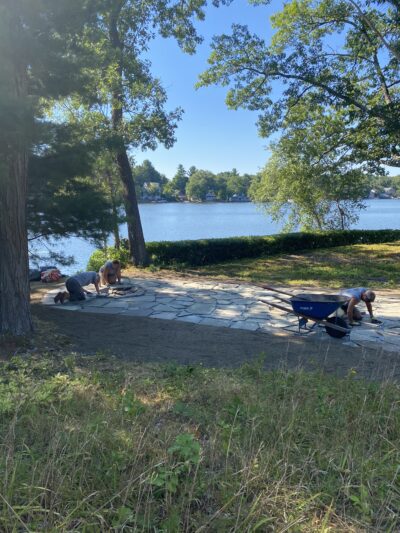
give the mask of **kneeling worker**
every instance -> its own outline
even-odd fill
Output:
[[[365,303],[371,319],[371,322],[378,322],[374,317],[371,303],[375,301],[375,294],[372,290],[361,287],[357,288],[344,289],[339,293],[350,298],[342,308],[346,313],[349,321],[349,325],[355,325],[354,321],[358,321],[362,320],[362,316],[360,310],[355,306],[362,301]]]
[[[111,285],[117,283],[121,283],[121,265],[119,260],[114,260],[112,261],[108,261],[100,268],[99,273],[102,286],[103,285]]]
[[[54,298],[55,303],[59,302],[62,304],[68,298],[71,302],[76,301],[81,301],[86,299],[85,293],[90,294],[91,293],[82,287],[92,284],[94,284],[97,294],[100,294],[99,285],[100,277],[97,273],[93,271],[87,272],[82,272],[68,278],[66,282],[66,287],[68,292],[62,291],[57,294]]]

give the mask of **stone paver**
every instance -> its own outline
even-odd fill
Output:
[[[164,312],[160,313],[153,313],[151,316],[151,318],[155,318],[167,320],[172,320],[176,318],[176,314],[172,312]]]
[[[186,311],[190,314],[208,315],[212,313],[215,309],[215,305],[211,305],[202,303],[196,303],[187,307]]]
[[[281,334],[298,334],[298,322],[296,317],[269,305],[270,301],[285,306],[274,293],[249,285],[230,284],[221,282],[207,281],[135,278],[129,282],[137,288],[136,292],[121,296],[97,297],[93,295],[83,302],[54,305],[53,299],[58,290],[49,291],[43,298],[42,303],[57,309],[79,312],[129,316],[137,316],[180,321],[196,324]],[[383,321],[382,326],[375,327],[366,320],[360,327],[353,328],[350,335],[338,341],[348,346],[358,346],[373,347],[400,354],[400,299],[390,295],[381,296],[378,291],[377,300],[374,304],[374,314]],[[324,341],[329,339],[323,327],[314,327],[312,334],[317,335]],[[362,304],[359,308],[364,311]]]
[[[230,325],[230,321],[216,318],[210,318],[206,317],[208,318],[202,318],[200,324],[218,327],[229,327]]]
[[[253,331],[260,329],[259,323],[258,322],[246,321],[238,321],[233,323],[230,327],[234,329],[241,329]]]
[[[178,320],[186,322],[195,323],[197,324],[201,322],[202,321],[202,317],[194,315],[188,315],[177,318],[177,320]]]
[[[129,309],[121,313],[125,316],[136,316],[147,317],[151,315],[153,311],[150,309]]]

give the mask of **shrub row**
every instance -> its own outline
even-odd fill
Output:
[[[99,271],[100,267],[108,260],[118,259],[121,263],[122,268],[124,268],[128,265],[129,261],[129,251],[126,245],[118,250],[113,247],[109,247],[101,249],[96,250],[91,256],[88,263],[87,268],[88,271]]]
[[[190,266],[199,266],[246,258],[254,258],[298,251],[357,244],[375,244],[400,240],[400,230],[353,230],[279,234],[267,236],[241,237],[195,240],[151,242],[146,245],[153,264],[161,266],[175,265]],[[115,251],[112,247],[105,250],[96,251],[90,259],[88,266],[92,270],[98,270],[105,260],[112,257],[120,258],[124,256],[124,263],[128,258],[127,252],[125,248],[121,251]]]

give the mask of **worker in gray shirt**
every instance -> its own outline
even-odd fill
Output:
[[[60,291],[54,298],[54,302],[63,304],[65,300],[69,299],[71,302],[76,301],[81,301],[86,299],[85,294],[91,294],[84,287],[91,284],[94,284],[97,294],[100,294],[99,286],[100,276],[95,271],[90,271],[88,272],[82,272],[70,277],[66,282],[66,287],[68,292],[64,291]]]
[[[362,287],[345,289],[340,291],[341,295],[348,297],[348,301],[342,307],[343,311],[345,311],[348,319],[349,325],[359,325],[358,322],[362,319],[362,315],[356,305],[362,301],[365,303],[371,319],[371,322],[376,323],[380,323],[373,315],[372,304],[375,300],[376,295],[372,290]]]

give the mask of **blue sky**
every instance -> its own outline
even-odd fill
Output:
[[[219,172],[235,168],[241,173],[254,173],[264,166],[268,158],[268,139],[262,139],[258,136],[256,124],[257,113],[243,110],[235,111],[228,110],[225,104],[226,89],[218,87],[203,88],[196,90],[194,86],[200,73],[206,69],[212,35],[228,33],[232,23],[246,24],[260,35],[271,37],[270,15],[275,12],[282,6],[281,2],[274,2],[275,7],[249,5],[246,0],[235,0],[231,5],[218,8],[208,7],[205,21],[198,24],[199,31],[205,40],[194,56],[183,54],[173,40],[157,39],[152,45],[149,56],[152,63],[152,73],[161,79],[168,95],[168,110],[180,106],[185,110],[176,132],[177,140],[173,148],[167,150],[162,147],[155,150],[132,154],[139,165],[144,159],[149,159],[158,171],[170,178],[175,174],[177,166],[181,164],[187,169],[193,165],[199,168]]]
[[[230,33],[232,23],[246,24],[253,31],[268,41],[272,35],[270,16],[283,8],[283,0],[272,0],[269,6],[252,6],[245,0],[233,0],[231,6],[211,7],[207,8],[205,21],[198,23],[199,32],[204,38],[204,42],[199,46],[196,54],[192,56],[183,53],[172,39],[167,40],[158,38],[152,43],[149,55],[152,65],[153,74],[161,79],[168,95],[167,109],[171,110],[181,106],[185,111],[176,131],[177,140],[173,148],[168,150],[160,146],[156,151],[137,152],[132,154],[138,165],[146,159],[150,160],[158,171],[170,178],[174,176],[178,165],[182,164],[186,170],[193,165],[200,169],[209,170],[216,173],[236,168],[241,173],[255,173],[263,167],[269,158],[268,144],[270,140],[258,136],[256,123],[257,113],[244,110],[233,111],[226,108],[225,99],[227,89],[213,86],[196,90],[194,87],[200,73],[206,70],[212,36],[224,33]],[[398,175],[399,171],[395,168],[387,168],[390,175]]]

